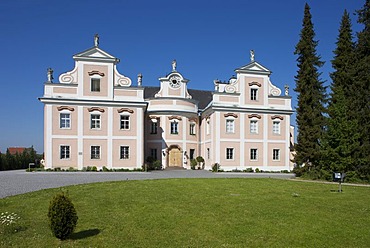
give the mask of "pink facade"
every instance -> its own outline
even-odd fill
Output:
[[[225,170],[256,168],[263,170],[291,170],[291,148],[294,130],[290,125],[290,118],[292,114],[291,99],[287,92],[281,96],[281,90],[270,82],[270,71],[257,62],[253,61],[246,65],[235,70],[236,75],[227,82],[214,81],[215,91],[188,90],[189,80],[176,70],[176,63],[172,63],[172,72],[160,79],[159,87],[144,87],[138,76],[138,86],[132,86],[131,79],[119,73],[115,67],[119,60],[98,47],[98,45],[73,56],[75,63],[74,69],[59,76],[59,84],[50,80],[45,83],[44,96],[39,100],[44,103],[45,143],[45,165],[49,168],[67,168],[72,167],[80,169],[89,166],[113,168],[140,168],[149,157],[161,161],[163,168],[174,166],[190,169],[191,160],[199,156],[204,157],[203,169],[210,169],[216,162]]]

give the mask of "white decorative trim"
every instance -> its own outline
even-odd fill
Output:
[[[213,122],[215,128],[214,129],[216,133],[215,135],[216,137],[216,153],[215,151],[216,156],[215,163],[220,163],[221,160],[220,155],[221,157],[220,146],[220,134],[221,130],[220,125],[220,112],[217,112],[215,113],[216,117],[214,122],[217,124],[214,124]]]
[[[65,84],[77,84],[78,82],[78,67],[76,62],[73,70],[65,73],[62,73],[59,77],[59,82]]]
[[[268,117],[265,113],[263,116],[263,141],[264,139],[263,146],[263,167],[266,167],[268,164],[268,141],[267,143],[268,137]]]
[[[113,69],[114,71],[114,86],[118,86],[127,87],[131,86],[132,82],[131,79],[125,76],[120,74],[117,69],[116,66],[115,64]]]
[[[113,134],[113,128],[114,124],[113,122],[114,118],[113,113],[113,109],[112,107],[108,107],[108,111],[107,126],[107,138],[108,136],[107,143],[107,168],[111,169],[112,167],[113,169],[113,142],[112,138]]]
[[[82,106],[78,106],[78,119],[77,142],[77,153],[78,169],[81,170],[82,170],[83,166],[83,161],[84,163],[83,156],[84,152],[83,143],[84,138],[83,137],[83,129],[84,117],[83,115],[84,111],[84,107]]]

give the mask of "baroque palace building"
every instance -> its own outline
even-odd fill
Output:
[[[116,67],[120,60],[99,48],[99,39],[96,35],[94,47],[72,56],[75,62],[74,69],[59,76],[59,83],[53,83],[52,69],[48,69],[48,80],[44,86],[44,96],[38,99],[44,104],[44,136],[45,168],[66,168],[73,167],[79,169],[89,166],[95,166],[99,169],[105,166],[110,169],[121,168],[141,168],[148,156],[161,161],[163,168],[172,167],[190,168],[190,160],[200,156],[204,158],[204,169],[210,169],[215,163],[219,163],[222,169],[227,170],[251,168],[269,171],[292,170],[291,153],[294,129],[289,123],[292,114],[291,99],[286,86],[283,96],[280,89],[273,85],[270,80],[271,71],[254,60],[254,54],[252,50],[250,63],[235,70],[237,76],[231,78],[228,82],[214,81],[214,91],[193,90],[188,88],[189,80],[176,70],[176,61],[172,61],[172,72],[159,79],[159,87],[150,87],[142,86],[142,74],[138,75],[136,86],[132,85],[132,80],[118,72]]]

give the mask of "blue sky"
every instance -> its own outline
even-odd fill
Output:
[[[187,87],[195,89],[213,90],[213,79],[228,80],[234,73],[234,69],[249,63],[249,50],[255,50],[255,60],[273,71],[271,81],[281,89],[286,84],[290,85],[290,92],[293,97],[293,107],[296,107],[296,95],[293,91],[295,84],[294,77],[297,71],[295,49],[301,28],[305,1],[297,0],[277,0],[254,1],[247,0],[209,1],[194,0],[180,1],[169,1],[111,0],[107,1],[87,0],[65,0],[61,1],[45,0],[1,0],[0,5],[0,25],[2,56],[0,63],[1,72],[0,83],[1,87],[0,94],[1,117],[0,126],[0,151],[5,152],[7,147],[16,146],[34,146],[39,153],[43,153],[43,104],[36,99],[43,95],[43,84],[46,80],[46,68],[53,67],[55,82],[61,73],[72,70],[74,66],[73,55],[93,46],[93,35],[98,32],[100,39],[100,48],[119,58],[118,71],[136,81],[136,76],[140,71],[143,75],[143,85],[159,86],[158,78],[165,75],[171,71],[171,60],[177,59],[177,69],[190,81]],[[310,6],[317,39],[319,43],[317,50],[325,64],[321,70],[323,80],[330,84],[329,74],[332,70],[330,61],[333,56],[340,22],[344,9],[350,12],[354,31],[359,31],[363,28],[357,24],[357,16],[351,14],[363,6],[365,0],[307,0]]]

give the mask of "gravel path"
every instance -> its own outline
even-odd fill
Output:
[[[23,170],[16,170],[12,171],[0,171],[0,198],[4,198],[8,196],[16,195],[48,188],[54,188],[71,185],[110,181],[133,180],[159,179],[174,178],[270,178],[268,177],[286,179],[294,178],[294,174],[266,173],[233,173],[229,172],[225,173],[213,173],[208,171],[186,170],[171,170],[147,172],[34,172],[30,173]]]

